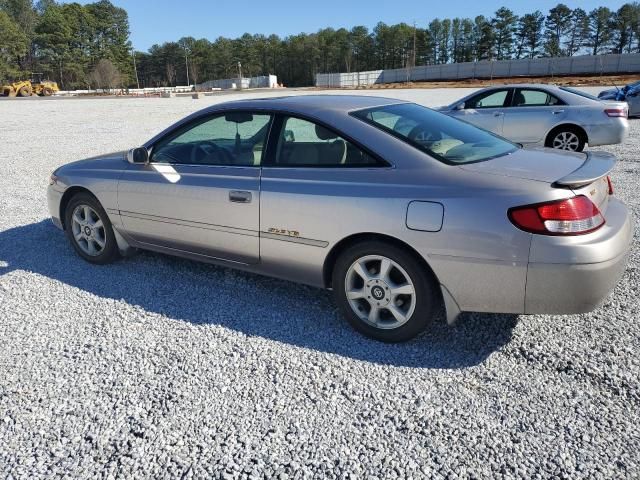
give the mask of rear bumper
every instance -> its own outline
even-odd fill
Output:
[[[634,231],[633,220],[627,207],[621,202],[612,197],[609,203],[606,215],[607,223],[598,231],[588,235],[572,237],[548,237],[535,235],[532,241],[530,261],[528,266],[525,299],[525,314],[572,314],[589,312],[603,302],[621,277],[625,269]]]
[[[624,143],[623,142],[627,139],[629,128],[628,120],[625,118],[611,118],[608,122],[597,125],[586,127],[589,146],[608,145]]]

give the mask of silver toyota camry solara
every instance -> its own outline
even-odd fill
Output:
[[[438,110],[505,137],[512,141],[524,144],[533,144],[572,151],[582,151],[586,145],[593,146],[623,143],[628,134],[628,103],[610,100],[606,101],[576,89],[542,84],[523,84],[492,87],[481,90]]]
[[[601,153],[580,154],[541,149],[529,151],[481,129],[416,104],[377,97],[320,95],[237,101],[213,106],[183,119],[138,148],[64,165],[52,174],[47,198],[54,224],[63,229],[76,252],[87,261],[103,265],[140,248],[219,264],[333,290],[338,308],[356,330],[382,341],[404,341],[425,330],[440,305],[444,305],[448,321],[454,321],[461,311],[564,314],[591,311],[606,297],[624,271],[632,236],[632,219],[626,206],[614,196],[609,174],[616,159]]]

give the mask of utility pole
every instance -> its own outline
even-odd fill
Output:
[[[187,50],[185,47],[185,60],[186,72],[187,82],[187,86],[190,86],[189,74],[188,57]]]
[[[238,66],[239,78],[239,89],[241,89],[243,88],[242,83],[242,66],[240,61],[238,61],[237,66]]]
[[[414,19],[413,26],[413,46],[412,51],[411,58],[407,57],[406,64],[407,83],[411,82],[411,76],[412,68],[416,66],[416,23]]]
[[[413,50],[412,67],[415,67],[416,65],[416,23],[414,19],[413,26],[414,27],[413,34]]]
[[[132,53],[134,69],[135,74],[136,78],[137,85],[137,89],[140,89],[140,84],[137,69],[136,60],[135,49],[132,49]]]

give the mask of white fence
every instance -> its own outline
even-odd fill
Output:
[[[526,77],[564,75],[633,73],[640,72],[640,54],[608,54],[604,55],[586,55],[582,56],[491,61],[469,62],[421,66],[409,68],[347,73],[325,73],[316,75],[316,87],[351,88],[375,84],[417,81],[457,80],[468,79],[482,79],[500,77],[512,77],[521,76]]]
[[[251,88],[275,88],[278,86],[277,81],[277,76],[273,75],[268,75],[241,79],[237,78],[213,80],[202,83],[197,85],[197,90],[204,91],[214,89],[231,89],[240,88],[244,89]]]
[[[155,87],[135,89],[116,88],[114,89],[69,90],[58,91],[55,95],[66,96],[86,95],[97,94],[124,95],[135,95],[139,96],[148,95],[158,95],[164,93],[184,93],[193,91],[193,86],[177,86],[173,87]]]

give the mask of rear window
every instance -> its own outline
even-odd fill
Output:
[[[415,104],[408,103],[378,107],[352,112],[353,116],[370,124],[402,140],[433,157],[447,164],[464,164],[484,161],[511,153],[517,149],[516,145],[491,133],[464,122]]]
[[[596,96],[587,93],[583,91],[568,87],[558,87],[562,90],[579,96],[593,100],[600,101]]]

